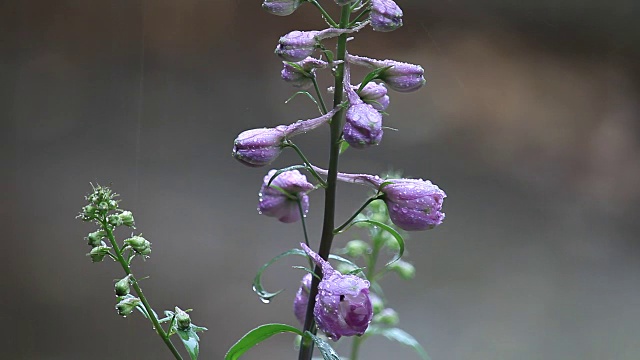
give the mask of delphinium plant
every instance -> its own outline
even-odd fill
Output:
[[[385,275],[393,272],[405,279],[413,278],[415,272],[412,264],[401,259],[404,253],[406,232],[431,229],[443,222],[442,202],[446,195],[440,188],[427,180],[402,178],[396,175],[381,176],[338,172],[339,159],[351,148],[362,151],[379,144],[383,136],[383,116],[389,104],[388,89],[400,92],[415,92],[426,83],[422,66],[390,60],[379,60],[348,53],[347,44],[358,32],[370,26],[374,31],[389,32],[402,26],[402,11],[393,0],[343,0],[325,1],[340,6],[340,19],[334,19],[317,0],[264,0],[262,6],[269,14],[289,16],[306,3],[317,8],[328,29],[312,31],[292,31],[280,38],[274,53],[283,60],[282,79],[300,90],[293,95],[305,95],[314,101],[320,113],[318,117],[273,127],[245,130],[234,140],[233,157],[249,167],[263,167],[273,163],[283,150],[290,148],[299,155],[302,163],[268,171],[259,193],[258,212],[286,223],[302,222],[302,235],[293,248],[278,255],[263,266],[256,275],[253,286],[255,292],[266,304],[281,292],[267,292],[261,284],[262,273],[273,263],[286,256],[300,255],[308,258],[307,266],[296,267],[303,273],[300,285],[293,301],[293,311],[302,328],[280,323],[262,325],[248,332],[226,354],[225,360],[236,360],[255,345],[276,334],[288,332],[299,336],[299,360],[311,360],[316,346],[324,359],[341,359],[330,343],[352,337],[350,360],[357,360],[361,345],[368,337],[380,335],[412,347],[424,359],[428,358],[425,351],[412,336],[397,327],[398,315],[387,303],[379,280]],[[315,166],[292,139],[322,126],[330,127],[328,170]],[[373,193],[345,222],[335,222],[337,182],[343,182],[367,186]],[[324,217],[319,243],[312,246],[305,223],[305,218],[310,206],[309,194],[317,190],[324,191]],[[352,239],[342,248],[332,251],[333,237],[344,236],[354,226],[368,231],[368,241]],[[323,70],[333,77],[333,86],[324,93],[318,85],[317,75]],[[356,86],[351,83],[351,69],[354,65],[370,70]],[[378,259],[390,249],[396,255],[383,266]],[[332,93],[333,103],[329,107],[323,98]],[[362,267],[355,264],[362,260]]]
[[[193,324],[188,313],[191,309],[183,310],[176,306],[173,310],[165,310],[162,319],[151,306],[140,285],[142,279],[133,274],[133,262],[136,258],[147,259],[151,253],[151,243],[140,234],[136,235],[132,234],[121,242],[116,239],[116,229],[123,228],[135,229],[135,224],[132,212],[120,208],[118,197],[109,187],[97,185],[90,194],[86,196],[87,204],[82,209],[78,216],[81,220],[94,223],[97,227],[96,231],[89,233],[86,238],[87,242],[91,249],[87,255],[95,264],[109,258],[120,264],[125,276],[115,282],[114,288],[117,301],[115,307],[118,315],[126,317],[137,310],[147,319],[151,322],[153,328],[176,359],[183,359],[171,339],[172,335],[177,335],[183,343],[191,359],[197,359],[199,352],[199,338],[197,333],[208,329]],[[134,294],[130,293],[132,287]]]

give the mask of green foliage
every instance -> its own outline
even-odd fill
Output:
[[[296,328],[289,325],[273,323],[275,324],[266,324],[255,328],[246,334],[231,347],[225,356],[225,360],[237,360],[247,351],[259,343],[269,338],[274,335],[281,333],[288,332],[300,335],[302,335],[302,332]]]

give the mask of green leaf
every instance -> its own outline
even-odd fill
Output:
[[[291,255],[297,255],[307,257],[306,253],[303,250],[294,248],[283,253],[275,257],[267,263],[261,267],[257,273],[253,283],[253,289],[256,294],[260,297],[262,301],[266,303],[270,302],[272,298],[279,294],[282,290],[275,292],[269,292],[264,289],[261,283],[261,278],[263,273],[268,267],[282,258]],[[346,263],[354,268],[358,268],[358,266],[349,260],[334,254],[330,254],[328,258],[334,260]],[[360,271],[363,277],[365,275]]]
[[[402,236],[395,229],[388,225],[378,221],[369,219],[360,219],[354,221],[350,226],[362,223],[373,225],[379,227],[387,232],[393,236],[399,245],[399,250],[395,257],[389,262],[384,266],[388,266],[399,260],[404,254],[404,241]]]
[[[416,353],[424,360],[430,360],[430,358],[422,346],[418,342],[415,338],[406,332],[398,328],[383,328],[372,325],[370,326],[364,336],[381,335],[385,337],[390,340],[398,342],[409,347],[413,348]]]
[[[388,67],[384,67],[376,69],[367,74],[364,78],[357,92],[360,93],[365,86],[370,82],[375,79],[379,78],[379,77],[383,72],[394,66],[386,66]]]
[[[297,255],[306,256],[306,254],[303,250],[299,249],[291,249],[275,257],[267,263],[261,267],[257,273],[253,283],[253,289],[256,294],[260,297],[263,302],[267,303],[274,297],[284,290],[280,290],[276,292],[269,292],[264,289],[261,283],[261,278],[262,274],[268,267],[282,258],[291,255]]]
[[[252,330],[246,334],[231,347],[225,356],[225,360],[237,360],[247,351],[259,343],[274,335],[285,332],[289,332],[302,335],[302,332],[296,328],[285,324],[264,324]]]
[[[342,141],[340,147],[339,153],[340,155],[346,151],[349,147],[350,146],[346,141]]]
[[[195,331],[191,327],[187,330],[175,329],[178,334],[189,354],[191,359],[194,360],[198,359],[199,349],[199,338]]]
[[[340,357],[338,355],[328,342],[327,342],[306,330],[305,335],[311,338],[315,343],[318,349],[322,355],[324,360],[340,360]]]

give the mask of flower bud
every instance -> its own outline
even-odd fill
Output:
[[[115,227],[123,225],[123,221],[120,217],[119,215],[114,214],[108,216],[107,220],[109,224]]]
[[[137,253],[145,256],[151,254],[151,243],[147,240],[141,236],[134,236],[124,240],[124,245],[129,246]]]
[[[131,314],[136,307],[141,304],[141,300],[139,298],[131,296],[129,296],[124,298],[116,305],[116,309],[119,315],[124,316]]]
[[[406,280],[411,279],[415,277],[415,268],[412,264],[402,260],[399,260],[388,266],[389,270],[396,272],[400,277]]]
[[[118,215],[120,219],[124,225],[130,227],[134,227],[135,224],[133,216],[131,211],[124,211],[119,214]]]
[[[86,239],[88,244],[92,247],[96,247],[101,245],[102,244],[102,240],[106,235],[106,233],[102,230],[98,230],[100,231],[93,232],[88,234],[88,236],[84,239]]]
[[[298,88],[306,89],[312,86],[313,84],[314,73],[316,68],[324,68],[329,64],[321,60],[310,57],[308,57],[303,60],[295,63],[283,61],[284,66],[281,72],[281,76],[283,80]]]
[[[386,32],[392,31],[402,26],[403,25],[402,20],[403,12],[393,0],[371,0],[371,11],[370,18],[372,27],[375,31]]]
[[[322,268],[323,276],[318,286],[318,292],[314,309],[314,316],[319,328],[331,339],[336,341],[343,336],[363,335],[366,330],[373,316],[372,306],[369,296],[369,282],[354,275],[343,275],[333,269],[329,263],[302,243],[302,248],[318,266]]]
[[[286,16],[291,14],[300,6],[301,0],[264,0],[262,6],[264,10],[274,15],[282,16]]]
[[[445,217],[445,214],[441,212],[443,200],[446,196],[445,192],[438,187],[427,180],[415,179],[395,179],[386,181],[392,182],[381,189],[384,194],[384,200],[387,205],[391,221],[397,226],[404,230],[411,231],[415,231],[431,229],[438,225],[440,225]]]
[[[252,129],[240,133],[234,141],[234,145],[232,153],[233,157],[245,165],[253,167],[260,167],[269,164],[278,157],[282,150],[284,140],[317,128],[331,119],[331,117],[340,109],[336,108],[326,114],[316,118],[304,120],[299,120],[291,125],[281,125],[271,128]]]
[[[90,204],[85,206],[84,206],[80,215],[78,216],[84,221],[89,221],[94,220],[97,216],[97,210],[98,210],[97,206],[93,205],[94,204]]]
[[[127,276],[120,280],[116,282],[114,287],[115,289],[116,296],[124,296],[130,293],[130,281],[131,275],[127,275]]]
[[[345,182],[369,185],[383,193],[383,199],[386,205],[391,221],[400,228],[407,231],[415,231],[431,229],[441,224],[446,215],[441,212],[443,200],[447,195],[439,187],[427,180],[417,179],[381,179],[380,177],[366,174],[356,174],[338,173],[337,179]],[[328,171],[313,166],[314,170],[322,175]]]
[[[309,272],[301,279],[301,284],[295,296],[293,306],[294,314],[300,323],[303,325],[305,321],[307,305],[308,305],[310,290],[312,282],[312,276]]]
[[[87,255],[91,258],[92,262],[99,262],[103,261],[104,257],[108,255],[110,251],[110,247],[103,245],[99,246],[97,246],[93,248],[92,249]]]
[[[373,321],[375,323],[379,323],[390,326],[395,326],[399,322],[399,318],[397,312],[394,310],[390,308],[386,308],[380,312],[375,315],[374,314]]]
[[[181,330],[185,331],[189,329],[191,325],[191,320],[189,314],[177,307],[175,307],[175,316],[177,327],[180,331]]]
[[[363,101],[369,104],[377,110],[380,111],[384,111],[389,105],[390,100],[387,94],[387,87],[383,84],[378,84],[373,82],[369,82],[364,87],[358,94]]]
[[[383,136],[382,123],[382,116],[373,106],[363,102],[358,95],[352,88],[350,82],[350,70],[348,66],[345,67],[344,87],[349,103],[345,117],[345,124],[343,130],[343,136],[345,141],[351,146],[357,149],[363,149],[370,146],[379,144]]]
[[[259,203],[258,210],[260,214],[276,218],[280,221],[286,223],[292,223],[301,219],[300,209],[298,203],[299,201],[302,208],[303,215],[307,213],[309,208],[309,201],[307,192],[314,188],[313,184],[308,182],[306,176],[302,174],[297,170],[286,171],[280,174],[272,181],[270,186],[267,185],[277,170],[270,170],[268,174],[264,177],[263,183],[259,195]]]
[[[312,55],[318,44],[321,40],[338,36],[344,33],[350,33],[358,31],[365,25],[363,23],[362,25],[353,29],[346,29],[330,28],[320,31],[293,31],[283,36],[279,39],[279,43],[274,52],[283,59],[287,61],[295,62],[300,61]]]
[[[345,249],[347,255],[353,258],[357,258],[369,253],[371,250],[369,245],[365,242],[361,240],[351,240],[346,244]]]
[[[282,142],[285,138],[285,134],[281,126],[274,128],[269,128],[253,129],[245,131],[239,134],[235,140],[232,155],[238,160],[244,164],[253,167],[258,167],[266,165],[275,160],[280,154],[282,150]]]
[[[424,70],[421,66],[392,60],[379,60],[352,55],[347,55],[348,62],[369,67],[375,69],[390,67],[378,74],[378,78],[385,82],[387,86],[396,91],[401,92],[410,92],[415,91],[422,87],[426,82],[424,75]]]

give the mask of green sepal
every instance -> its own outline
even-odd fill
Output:
[[[387,339],[401,343],[403,345],[411,347],[423,360],[431,360],[427,353],[424,349],[415,338],[405,331],[398,328],[384,328],[373,325],[371,325],[363,336],[380,335],[386,337]]]
[[[340,357],[338,355],[328,342],[316,336],[310,332],[306,330],[305,335],[311,338],[315,343],[318,349],[322,355],[324,360],[340,360]]]
[[[340,155],[344,153],[350,146],[346,141],[342,140],[341,141],[339,152]]]
[[[254,279],[253,285],[253,289],[256,294],[260,297],[263,302],[268,302],[274,297],[284,290],[280,290],[276,292],[269,292],[264,289],[261,283],[261,278],[262,274],[268,267],[282,258],[291,255],[297,255],[307,257],[307,255],[304,251],[300,249],[294,248],[283,253],[275,257],[260,268],[256,275]],[[330,254],[328,258],[335,260],[345,263],[358,269],[358,266],[349,260],[334,254]],[[361,275],[364,276],[364,272],[360,271]]]
[[[247,351],[259,343],[274,335],[285,332],[290,332],[298,335],[302,335],[302,332],[298,329],[289,325],[273,323],[275,324],[265,324],[253,329],[246,334],[231,347],[225,356],[224,360],[237,360]]]

